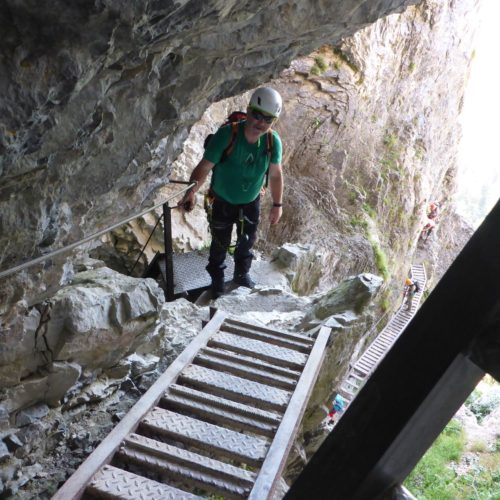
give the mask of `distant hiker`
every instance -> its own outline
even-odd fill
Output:
[[[337,394],[333,400],[332,403],[332,408],[328,415],[329,419],[330,419],[328,423],[333,423],[335,415],[339,413],[344,412],[343,411],[345,407],[345,401],[341,395]]]
[[[190,181],[198,183],[187,192],[179,203],[179,207],[188,212],[193,209],[195,202],[195,194],[202,186],[211,171],[212,177],[208,199],[207,199],[210,229],[212,238],[206,271],[210,274],[212,298],[217,298],[224,293],[224,263],[231,240],[233,225],[236,225],[237,242],[234,254],[234,271],[233,282],[252,289],[255,284],[249,273],[253,257],[252,248],[255,242],[260,212],[260,200],[261,190],[268,174],[271,198],[273,202],[269,216],[270,225],[277,224],[282,216],[283,181],[281,164],[282,158],[282,144],[278,133],[271,128],[278,118],[282,109],[282,98],[277,91],[269,87],[260,87],[252,94],[244,121],[223,126],[209,139],[203,158],[191,174]]]
[[[438,210],[440,206],[440,204],[436,202],[432,202],[429,206],[427,212],[427,218],[431,220],[433,220],[437,219],[438,214]]]
[[[436,223],[433,219],[428,219],[425,225],[422,230],[421,235],[421,237],[424,243],[426,242],[435,228],[436,227]]]
[[[420,286],[418,281],[407,278],[405,282],[404,296],[403,303],[406,298],[406,310],[411,312],[414,297],[416,293],[420,291]]]
[[[433,202],[428,205],[427,211],[427,220],[421,232],[421,239],[425,242],[427,241],[436,226],[440,204],[437,202]]]

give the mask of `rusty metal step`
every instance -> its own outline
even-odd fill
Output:
[[[201,497],[164,484],[109,465],[105,465],[94,475],[87,489],[88,493],[98,498],[129,500],[199,500]]]
[[[248,435],[234,431],[167,410],[156,407],[151,410],[140,423],[140,429],[169,438],[198,450],[206,452],[254,466],[259,466],[265,457],[270,441],[261,437]]]
[[[307,355],[287,348],[268,344],[264,342],[257,340],[245,338],[230,333],[218,332],[209,340],[208,347],[216,347],[228,350],[237,353],[251,356],[280,366],[301,371],[307,359]]]
[[[226,425],[233,429],[246,429],[254,433],[273,437],[281,420],[281,415],[251,406],[245,405],[190,388],[174,384],[168,390],[160,401],[160,407],[176,410],[218,425]]]
[[[184,385],[207,391],[212,394],[226,398],[240,403],[257,405],[262,408],[282,412],[285,410],[291,396],[290,392],[222,372],[195,365],[190,365],[183,370],[178,379],[178,383]]]
[[[182,483],[186,482],[215,494],[233,498],[245,498],[250,492],[256,477],[256,473],[202,455],[136,434],[132,434],[125,441],[115,456],[120,462],[137,465],[143,470],[158,474],[165,480],[170,479]]]

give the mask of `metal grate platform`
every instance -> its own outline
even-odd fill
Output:
[[[174,294],[178,295],[189,291],[201,289],[209,287],[211,282],[210,277],[205,268],[208,262],[208,251],[196,251],[180,254],[173,254]],[[226,282],[231,281],[234,273],[234,262],[232,256],[228,255],[225,262],[226,266],[225,274]],[[158,262],[163,278],[166,279],[166,265],[163,255],[159,258]]]

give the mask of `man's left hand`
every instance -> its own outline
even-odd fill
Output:
[[[272,206],[270,212],[269,217],[269,221],[271,225],[274,225],[278,223],[282,215],[282,207],[280,207]]]

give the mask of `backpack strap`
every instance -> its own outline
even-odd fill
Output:
[[[231,122],[231,134],[230,139],[228,144],[222,153],[221,158],[218,164],[225,162],[232,152],[234,148],[239,127],[239,122]],[[210,191],[213,183],[213,174],[210,181]]]
[[[269,167],[271,160],[273,150],[274,138],[272,129],[269,129],[266,135],[266,152],[269,161],[265,176],[265,182],[264,187],[266,188],[268,187],[269,177]]]
[[[239,122],[231,122],[231,133],[230,140],[228,145],[224,150],[221,156],[221,159],[219,163],[221,163],[225,162],[232,152],[234,148],[239,127]]]

